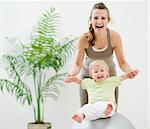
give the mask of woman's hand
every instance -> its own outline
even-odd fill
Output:
[[[69,74],[65,77],[64,82],[68,83],[72,82],[76,82],[77,81],[77,77],[75,75],[71,75]]]
[[[128,78],[132,79],[133,78],[137,75],[139,71],[136,69],[132,70],[131,70],[127,73],[128,77]]]
[[[75,82],[78,84],[81,84],[82,83],[82,79],[81,79],[74,75],[70,75],[68,74],[64,80],[66,83]]]

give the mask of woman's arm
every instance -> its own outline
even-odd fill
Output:
[[[130,72],[128,71],[132,70],[131,66],[128,64],[125,58],[124,54],[121,40],[120,35],[116,32],[113,31],[112,34],[112,45],[114,49],[117,59],[118,63],[120,67],[123,72]]]
[[[68,74],[65,78],[64,81],[66,82],[70,82],[71,78],[72,75],[72,77],[76,75],[80,72],[84,59],[85,51],[86,47],[87,49],[88,42],[86,36],[88,34],[84,33],[86,34],[81,35],[78,42],[78,45],[76,59],[74,65],[73,64],[72,68]]]
[[[70,72],[69,71],[69,75],[76,75],[80,72],[83,62],[85,53],[85,49],[86,49],[88,44],[86,36],[88,34],[84,33],[86,34],[81,35],[79,39],[78,44],[77,53],[75,62]]]

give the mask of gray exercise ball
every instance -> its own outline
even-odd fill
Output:
[[[111,118],[101,119],[100,119],[89,121],[86,120],[81,123],[78,123],[74,121],[73,125],[72,125],[71,129],[135,129],[135,128],[131,122],[124,116],[119,113],[116,112]]]

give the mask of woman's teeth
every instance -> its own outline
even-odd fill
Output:
[[[105,26],[101,25],[103,26],[96,26],[96,28],[103,28]]]

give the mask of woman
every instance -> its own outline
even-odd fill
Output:
[[[115,53],[120,69],[124,72],[128,73],[131,69],[130,65],[127,62],[124,56],[121,39],[119,34],[113,30],[110,30],[107,26],[108,24],[111,20],[109,11],[107,7],[102,3],[96,3],[93,7],[90,14],[89,21],[89,32],[87,32],[83,34],[79,37],[78,48],[76,60],[74,65],[72,69],[69,73],[66,79],[66,81],[70,81],[71,76],[77,75],[80,71],[81,69],[81,77],[84,78],[89,77],[88,70],[90,62],[94,60],[101,59],[105,61],[108,64],[110,71],[109,75],[112,76],[116,75],[115,64],[113,60],[113,53]],[[87,95],[86,91],[81,89],[81,106],[87,103]],[[118,90],[117,88],[115,93],[116,97],[116,104],[118,101]],[[134,76],[131,71],[131,73],[128,78],[132,78]]]

